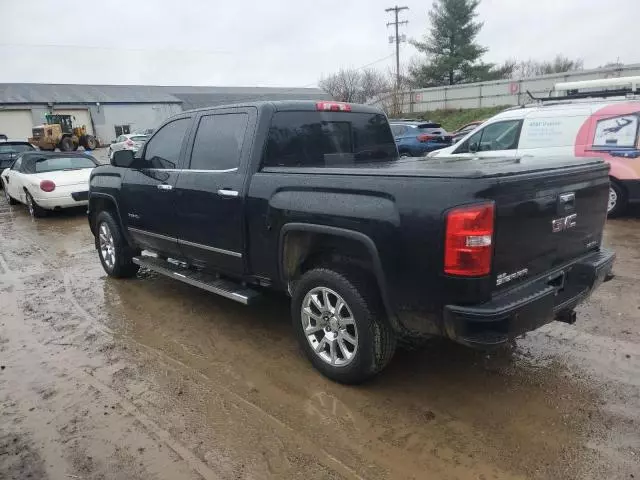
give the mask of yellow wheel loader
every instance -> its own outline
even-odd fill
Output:
[[[46,116],[46,124],[33,127],[32,136],[27,141],[43,150],[47,150],[54,151],[57,147],[62,151],[68,151],[77,150],[79,146],[83,146],[87,150],[92,150],[96,148],[97,142],[94,136],[87,133],[85,125],[74,128],[71,115],[50,114]]]

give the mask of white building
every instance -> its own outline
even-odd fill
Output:
[[[329,99],[327,95],[319,89],[311,88],[210,87],[186,87],[56,84],[0,83],[0,133],[16,139],[25,139],[31,136],[32,127],[46,122],[45,116],[50,113],[69,114],[73,116],[75,125],[85,125],[89,133],[96,135],[102,143],[108,143],[121,134],[149,128],[154,128],[168,117],[183,110],[201,107],[259,100],[300,99]]]

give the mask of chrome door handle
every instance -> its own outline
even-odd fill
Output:
[[[168,191],[172,190],[173,188],[173,186],[168,184],[158,184],[157,187],[159,190]]]
[[[220,189],[217,191],[218,195],[229,197],[237,197],[239,194],[239,192],[234,190],[226,189]]]

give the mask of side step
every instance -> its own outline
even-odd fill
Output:
[[[246,305],[251,304],[261,296],[259,292],[243,286],[232,281],[218,278],[213,275],[182,267],[164,260],[148,256],[138,256],[133,258],[134,263],[148,269],[183,282],[200,288]]]

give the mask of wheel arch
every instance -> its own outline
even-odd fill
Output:
[[[95,238],[96,234],[96,227],[95,222],[99,212],[106,211],[112,212],[121,229],[126,240],[129,245],[133,245],[133,242],[127,230],[123,224],[118,203],[116,199],[110,194],[99,192],[90,193],[88,207],[88,217],[90,229]]]
[[[290,282],[311,266],[333,254],[340,256],[346,255],[349,260],[356,265],[369,271],[373,277],[380,294],[389,321],[396,330],[400,328],[389,300],[385,277],[378,250],[373,240],[368,236],[360,232],[343,228],[317,224],[297,223],[288,223],[283,226],[280,232],[278,252],[278,264],[280,280],[290,290]],[[355,253],[354,257],[349,256]]]

